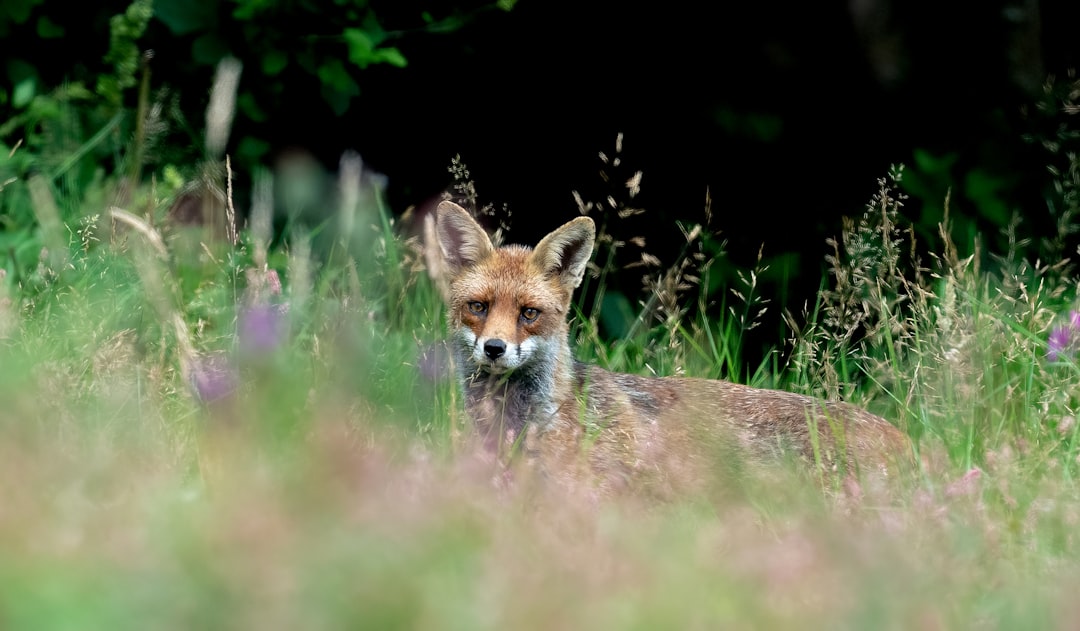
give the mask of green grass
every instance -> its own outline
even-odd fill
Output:
[[[616,269],[616,254],[634,235],[618,235],[617,208],[604,217],[598,269],[576,304],[577,355],[622,371],[719,377],[853,400],[889,418],[913,437],[922,462],[917,473],[878,486],[837,479],[817,482],[783,465],[765,477],[733,476],[723,461],[697,493],[661,500],[643,492],[598,499],[591,489],[549,489],[461,447],[469,428],[439,350],[446,333],[441,299],[424,268],[422,243],[393,222],[374,189],[355,189],[317,217],[289,217],[285,234],[271,240],[269,200],[259,198],[235,244],[210,229],[177,227],[166,216],[178,184],[160,199],[150,186],[131,194],[130,216],[104,211],[117,182],[97,176],[85,191],[46,182],[33,206],[18,181],[0,191],[8,217],[23,217],[25,241],[10,248],[0,285],[0,627],[7,629],[378,628],[873,628],[1070,627],[1076,617],[1080,513],[1077,494],[1078,366],[1070,360],[1048,363],[1046,335],[1069,305],[1075,279],[1006,254],[994,272],[957,257],[952,244],[926,264],[905,258],[895,189],[889,180],[838,242],[819,303],[787,318],[793,333],[761,367],[741,364],[743,335],[766,305],[756,284],[762,270],[741,274],[736,294],[713,294],[710,267],[723,253],[714,234],[687,226],[683,257],[655,268]],[[647,274],[645,299],[603,291],[611,274]],[[65,249],[31,260],[25,251],[59,240]],[[41,218],[42,208],[62,214],[63,231]],[[722,306],[710,320],[697,307]],[[615,342],[604,339],[602,329],[622,332]]]

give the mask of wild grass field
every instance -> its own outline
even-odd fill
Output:
[[[734,475],[723,464],[692,494],[660,498],[632,491],[615,496],[523,483],[514,470],[468,448],[468,424],[441,346],[446,324],[421,221],[384,206],[376,177],[352,154],[330,175],[301,162],[281,171],[238,175],[212,152],[200,169],[135,184],[113,167],[79,187],[65,170],[8,178],[0,191],[7,251],[0,277],[0,627],[7,629],[330,629],[840,628],[863,629],[1074,628],[1080,618],[1077,473],[1080,324],[1073,253],[1059,247],[1053,260],[1030,260],[1018,249],[961,256],[944,220],[939,251],[917,256],[904,225],[901,166],[882,177],[865,207],[822,252],[829,271],[817,302],[785,317],[789,334],[761,366],[743,365],[743,335],[770,305],[757,282],[761,269],[741,271],[735,284],[712,294],[711,266],[724,254],[704,207],[700,225],[682,226],[686,244],[677,260],[659,261],[642,250],[636,268],[615,264],[642,241],[620,231],[620,219],[633,215],[640,175],[618,182],[623,197],[578,203],[602,228],[593,271],[578,299],[573,337],[578,357],[628,372],[720,377],[853,401],[889,419],[913,438],[920,466],[881,485],[780,465],[767,476]],[[495,225],[513,219],[480,201],[465,165],[454,162],[452,193]],[[615,273],[642,276],[642,293],[617,302],[604,288]],[[618,340],[605,339],[602,322],[621,304],[625,328]],[[235,181],[253,181],[248,208],[236,209]],[[1075,229],[1067,212],[1046,250]],[[1074,159],[1062,192],[1067,206],[1079,171]],[[5,146],[9,166],[28,150]]]

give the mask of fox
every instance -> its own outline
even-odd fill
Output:
[[[907,435],[888,421],[853,404],[820,399],[786,391],[756,388],[725,380],[674,376],[660,377],[613,372],[575,359],[570,344],[572,296],[586,274],[596,238],[595,222],[588,216],[578,216],[545,236],[534,247],[511,245],[496,247],[482,226],[460,205],[445,199],[435,209],[434,232],[446,277],[448,340],[467,419],[484,447],[500,453],[521,453],[539,464],[544,475],[570,481],[591,480],[603,490],[625,488],[641,478],[670,487],[682,472],[703,470],[719,458],[731,458],[747,466],[766,466],[787,454],[816,466],[851,472],[868,469],[887,476],[909,459],[913,448]]]

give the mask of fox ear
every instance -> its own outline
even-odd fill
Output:
[[[534,249],[532,258],[545,273],[556,277],[566,286],[571,289],[578,287],[583,279],[586,268],[591,256],[595,239],[595,224],[590,217],[578,217],[557,229],[542,239]]]
[[[462,207],[450,201],[441,201],[436,210],[436,236],[445,262],[452,276],[456,276],[462,270],[479,262],[494,251],[494,247],[488,235],[476,220]]]

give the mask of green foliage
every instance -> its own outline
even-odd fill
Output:
[[[30,20],[33,8],[44,3],[44,0],[12,0],[0,4],[0,37],[7,37],[13,28],[21,28]],[[40,21],[37,27],[40,35],[42,31],[50,35],[55,34],[56,28],[50,21],[43,25]]]
[[[136,41],[144,32],[151,16],[152,6],[150,0],[137,0],[109,21],[110,33],[105,60],[110,70],[94,78],[72,79],[54,88],[41,85],[38,70],[15,58],[8,60],[8,75],[12,82],[9,116],[0,126],[0,242],[8,247],[0,248],[1,264],[23,282],[30,277],[43,247],[66,249],[71,238],[65,235],[50,237],[45,225],[57,221],[79,226],[86,213],[86,194],[99,195],[107,179],[113,183],[130,147],[124,133],[136,121],[122,108],[125,95],[136,82],[141,56]],[[45,218],[42,213],[55,207],[55,217]],[[39,185],[36,192],[27,187],[35,177]],[[137,155],[131,161],[138,163],[142,159]],[[51,33],[63,28],[53,25]],[[95,92],[86,86],[95,83]]]
[[[180,114],[177,91],[197,100],[205,90],[206,71],[228,56],[242,61],[245,75],[236,98],[243,121],[266,122],[269,111],[279,111],[287,92],[309,92],[325,105],[327,114],[343,115],[361,94],[362,74],[374,67],[404,68],[408,63],[402,47],[414,34],[448,32],[462,27],[476,12],[497,6],[439,7],[437,11],[397,4],[381,8],[365,0],[344,0],[323,4],[230,0],[204,2],[133,0],[63,9],[35,0],[5,3],[0,10],[0,27],[9,51],[0,70],[0,138],[9,149],[21,141],[18,157],[3,164],[5,179],[44,167],[56,178],[55,170],[66,162],[60,155],[82,147],[88,156],[111,162],[130,177],[140,177],[144,163],[189,163],[204,157],[190,148],[200,146],[202,102]],[[249,128],[230,153],[236,162],[253,169],[267,153],[271,139]],[[63,171],[76,167],[80,185],[67,188],[84,191],[95,169],[68,161]],[[81,55],[59,57],[50,53],[60,36]],[[152,147],[156,138],[187,133],[190,139],[186,148],[182,142]],[[42,155],[61,145],[48,136],[64,134],[67,144],[54,155]],[[118,123],[111,120],[120,109],[141,104]],[[153,62],[155,43],[161,47],[164,61]],[[394,30],[386,28],[383,14],[398,25]],[[91,148],[84,143],[107,129]],[[192,56],[174,54],[176,45]],[[512,2],[496,5],[507,11]]]
[[[330,115],[343,116],[361,94],[362,72],[374,66],[406,67],[408,62],[398,43],[404,43],[411,32],[445,32],[459,28],[466,20],[457,9],[449,10],[446,19],[437,19],[417,6],[413,15],[425,15],[417,24],[410,22],[395,30],[387,30],[375,4],[365,0],[336,0],[332,4],[290,3],[262,0],[235,0],[191,3],[184,0],[156,0],[155,15],[174,35],[189,44],[193,59],[198,66],[214,66],[227,55],[239,59],[250,77],[243,82],[237,101],[241,115],[255,121],[265,120],[266,111],[284,98],[287,85],[290,92],[305,91],[319,94]],[[265,145],[250,141],[236,154],[242,163],[251,164],[258,161]],[[406,6],[394,6],[394,16],[410,15]]]
[[[936,155],[924,149],[914,149],[912,157],[912,168],[907,170],[903,188],[906,193],[920,202],[920,214],[913,226],[920,239],[935,246],[940,245],[937,225],[945,218],[944,204],[947,199],[952,206],[951,218],[954,232],[966,248],[977,236],[989,233],[993,238],[1006,229],[1012,220],[1015,209],[1007,205],[1020,181],[1019,177],[983,166],[975,166],[964,169],[958,165],[958,153],[952,152]]]
[[[123,14],[113,16],[110,20],[110,32],[109,47],[104,59],[112,68],[112,72],[101,74],[98,78],[96,92],[110,104],[117,107],[121,104],[124,91],[136,84],[142,53],[136,41],[142,37],[153,14],[153,0],[135,0]]]

